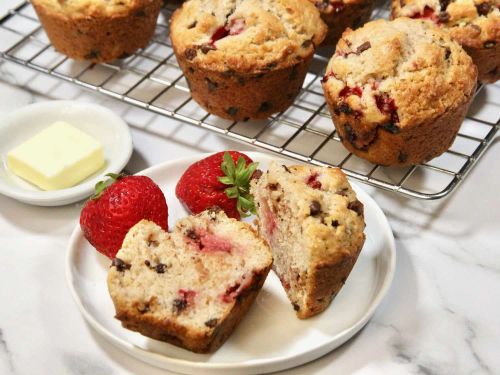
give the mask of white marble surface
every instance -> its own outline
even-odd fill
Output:
[[[368,325],[349,342],[337,350],[314,362],[285,372],[289,374],[500,374],[500,214],[498,161],[500,157],[500,144],[498,135],[484,156],[456,192],[447,199],[431,202],[411,200],[367,187],[388,217],[397,240],[397,269],[392,288]],[[33,207],[0,195],[0,374],[90,374],[164,374],[168,373],[144,364],[126,355],[106,342],[86,324],[72,300],[66,285],[64,270],[65,251],[69,235],[78,219],[81,203],[57,208]],[[133,126],[134,154],[126,169],[135,172],[162,161],[204,152],[231,148],[250,149],[204,131],[138,110],[7,63],[0,63],[0,116],[16,108],[35,101],[58,98],[77,98],[107,105],[125,118]],[[147,121],[159,134],[139,130],[140,125]],[[499,104],[498,94],[492,98]]]

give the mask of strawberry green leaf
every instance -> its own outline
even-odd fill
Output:
[[[255,214],[255,206],[250,191],[250,180],[258,166],[258,162],[253,162],[247,165],[244,157],[240,156],[235,164],[231,156],[228,152],[224,152],[223,161],[221,164],[221,171],[223,172],[224,176],[217,178],[221,183],[230,186],[225,189],[226,195],[231,199],[237,199],[237,208],[241,216],[244,217],[250,216],[250,213]]]
[[[108,179],[101,181],[97,182],[95,186],[95,192],[91,197],[91,199],[96,199],[100,197],[107,187],[108,187],[113,184],[113,183],[126,176],[126,175],[122,173],[118,174],[114,173],[109,173],[104,176],[110,177]]]

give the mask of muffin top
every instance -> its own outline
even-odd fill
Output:
[[[88,16],[103,15],[117,15],[125,13],[129,13],[131,9],[136,9],[159,0],[31,0],[35,5],[44,7],[58,13],[62,13],[72,17],[82,15]]]
[[[188,0],[172,16],[170,35],[177,55],[184,55],[186,59],[207,69],[223,72],[229,70],[252,73],[288,67],[312,55],[316,46],[324,39],[327,28],[320,18],[319,13],[312,3],[307,0]]]
[[[340,13],[344,10],[346,6],[348,6],[352,4],[356,4],[361,2],[365,0],[310,0],[315,6],[322,14],[330,15],[334,15]]]
[[[336,51],[329,63],[323,81],[323,87],[327,96],[333,101],[335,114],[344,113],[356,117],[369,130],[374,126],[384,125],[388,131],[396,133],[402,128],[424,122],[437,117],[449,110],[465,103],[476,88],[477,69],[463,49],[444,32],[430,22],[402,17],[392,21],[380,20],[373,21],[354,31],[347,29],[337,45]]]
[[[440,26],[449,30],[452,36],[463,45],[476,48],[492,48],[496,43],[500,43],[500,0],[393,0],[392,5],[392,18],[404,16],[412,18],[427,19],[432,21]]]

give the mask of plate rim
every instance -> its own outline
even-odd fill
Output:
[[[125,351],[140,360],[149,364],[154,363],[158,367],[175,371],[187,367],[198,370],[238,370],[262,368],[262,366],[273,367],[265,371],[278,371],[304,364],[325,355],[343,344],[351,338],[367,324],[388,292],[394,277],[396,262],[396,252],[395,239],[387,218],[381,208],[371,196],[356,183],[349,181],[356,190],[356,194],[363,194],[363,201],[369,200],[374,209],[377,217],[382,218],[381,224],[384,228],[384,235],[389,241],[386,251],[388,269],[379,290],[360,319],[350,326],[333,336],[326,344],[310,347],[306,351],[294,356],[282,356],[264,359],[252,359],[248,361],[238,363],[232,362],[212,362],[192,361],[185,359],[181,359],[143,349],[124,339],[115,336],[97,321],[85,308],[74,286],[74,278],[71,270],[76,252],[76,243],[83,235],[78,222],[73,230],[67,247],[66,262],[66,280],[74,301],[87,322],[106,339],[120,349]],[[208,152],[162,162],[136,173],[142,175],[149,175],[174,164],[185,162],[190,164],[215,152]],[[254,160],[264,159],[290,162],[285,159],[261,152],[251,151],[244,151],[248,156]],[[320,353],[309,360],[301,361],[305,357],[310,356],[314,353]],[[286,362],[294,364],[287,366],[279,366]]]
[[[107,126],[112,126],[115,131],[119,131],[123,137],[123,141],[120,146],[123,149],[118,156],[111,160],[103,171],[90,180],[86,180],[74,186],[60,190],[48,191],[27,190],[20,187],[10,186],[4,183],[0,183],[0,193],[13,199],[29,204],[41,206],[58,206],[68,204],[82,199],[91,195],[96,182],[103,178],[105,174],[110,172],[117,173],[121,171],[131,158],[133,151],[133,142],[129,126],[122,118],[108,108],[95,103],[70,100],[47,100],[45,101],[37,102],[24,106],[9,113],[0,120],[0,130],[5,132],[5,128],[12,127],[21,124],[26,127],[30,127],[30,123],[25,122],[27,118],[35,116],[38,111],[48,110],[56,113],[68,108],[76,108],[96,112],[100,112],[112,120]],[[102,148],[106,148],[105,143]]]

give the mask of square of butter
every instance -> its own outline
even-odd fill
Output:
[[[55,190],[67,188],[73,186],[101,168],[104,164],[104,157],[103,148],[99,141],[66,122],[59,121],[53,124],[9,152],[7,156],[7,166],[16,175],[45,190]]]

